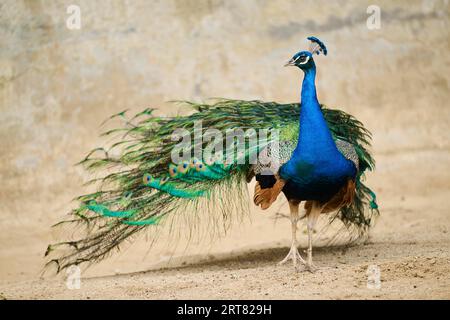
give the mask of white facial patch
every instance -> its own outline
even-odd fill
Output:
[[[292,61],[292,63],[294,63],[302,56],[298,56],[298,57],[290,61]]]

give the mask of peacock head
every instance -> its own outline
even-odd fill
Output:
[[[298,67],[304,71],[306,71],[315,67],[313,56],[315,54],[320,55],[318,54],[322,53],[327,56],[327,49],[321,40],[315,37],[308,37],[307,39],[311,42],[310,47],[308,51],[301,51],[295,54],[284,66],[294,66]]]

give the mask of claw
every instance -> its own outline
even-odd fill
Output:
[[[299,269],[299,264],[301,264],[306,265],[306,261],[303,259],[295,245],[293,245],[290,250],[289,252],[283,260],[278,263],[278,265],[282,265],[286,263],[288,260],[292,260],[294,268],[298,271]]]
[[[306,263],[305,265],[305,269],[310,272],[313,273],[314,273],[319,270],[318,269],[313,263]]]
[[[291,219],[291,217],[285,214],[284,214],[277,212],[272,218],[272,219],[277,220],[281,218],[286,218]]]
[[[304,251],[307,253],[307,260],[305,264],[306,270],[312,273],[315,273],[318,269],[315,265],[312,260],[312,248],[310,248]]]

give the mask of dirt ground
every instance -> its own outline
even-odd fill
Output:
[[[38,277],[43,261],[42,254],[28,255],[29,246],[23,247],[23,252],[14,251],[2,259],[15,259],[17,264],[9,270],[7,280],[0,283],[0,293],[4,299],[232,299],[429,299],[450,299],[450,217],[446,203],[449,197],[449,188],[434,187],[449,179],[449,173],[443,169],[450,164],[448,150],[421,150],[380,156],[380,167],[377,174],[373,174],[372,183],[378,186],[381,215],[369,238],[364,244],[349,246],[318,246],[314,252],[315,263],[320,269],[315,273],[295,272],[290,264],[280,266],[276,264],[287,253],[289,242],[289,226],[287,220],[273,224],[273,213],[252,212],[251,222],[234,228],[227,237],[209,246],[204,243],[194,244],[173,257],[167,248],[158,250],[145,258],[139,257],[145,249],[146,241],[139,241],[124,252],[82,273],[80,289],[69,290],[66,285],[66,275]],[[436,161],[432,172],[441,172],[429,186],[417,185],[413,182],[409,183],[404,178],[412,168],[426,169],[428,161]],[[371,264],[380,267],[381,283],[380,289],[369,289],[367,270]],[[42,245],[43,239],[30,233],[24,241]],[[433,175],[425,170],[416,170],[415,179]],[[404,188],[401,193],[392,181],[404,181]],[[388,160],[397,163],[391,170],[382,163]],[[303,233],[300,238],[304,248],[307,236]],[[137,272],[128,272],[132,270],[144,270]]]

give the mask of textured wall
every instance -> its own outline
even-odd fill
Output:
[[[344,109],[361,119],[374,134],[374,152],[378,155],[414,150],[440,149],[448,166],[450,142],[448,131],[450,120],[449,92],[450,64],[449,1],[375,1],[381,7],[381,30],[368,30],[366,7],[374,1],[271,1],[265,0],[231,1],[209,0],[150,1],[124,0],[87,1],[0,0],[0,249],[2,256],[1,267],[3,271],[13,269],[13,252],[29,245],[31,253],[40,255],[50,237],[48,227],[70,208],[70,199],[82,192],[83,172],[72,165],[83,157],[87,151],[101,143],[98,126],[109,115],[127,108],[137,111],[148,106],[159,107],[161,113],[179,112],[166,102],[173,99],[205,99],[209,97],[223,97],[296,102],[299,96],[300,73],[293,68],[282,68],[283,63],[297,51],[306,48],[306,36],[314,35],[322,39],[328,47],[330,55],[318,57],[318,96],[322,103]],[[81,30],[69,30],[66,26],[68,4],[78,4],[81,9]],[[448,187],[438,173],[432,178],[416,172],[412,176],[422,179],[425,189],[431,184]],[[395,166],[392,162],[378,162],[379,171]],[[41,237],[43,242],[32,241],[27,238],[31,233]],[[409,176],[396,185],[409,188]]]

